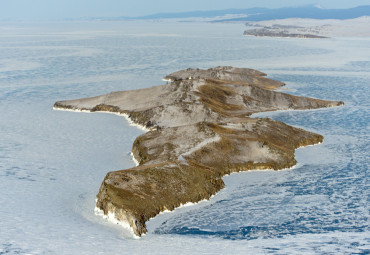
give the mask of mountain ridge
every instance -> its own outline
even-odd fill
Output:
[[[222,10],[200,11],[183,12],[163,13],[158,13],[149,15],[132,17],[126,17],[106,18],[112,20],[118,20],[122,19],[131,20],[147,20],[170,19],[186,19],[197,18],[214,19],[220,22],[247,21],[257,21],[277,19],[296,18],[327,19],[340,19],[338,20],[352,19],[364,16],[370,16],[370,5],[365,5],[344,9],[326,9],[316,5],[306,5],[308,6],[292,7],[285,7],[274,9],[259,7],[243,9],[228,9]],[[231,15],[237,15],[241,17],[230,18]]]

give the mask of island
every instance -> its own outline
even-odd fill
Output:
[[[224,187],[222,177],[235,172],[264,169],[276,170],[290,168],[297,163],[294,157],[295,151],[298,147],[322,143],[323,136],[267,118],[254,118],[250,116],[255,113],[282,110],[298,110],[313,109],[343,105],[342,101],[330,101],[292,95],[275,91],[286,84],[267,78],[265,73],[252,69],[223,66],[205,70],[191,68],[173,73],[165,77],[166,84],[143,89],[116,92],[94,97],[56,102],[53,109],[96,112],[111,112],[124,115],[134,123],[145,127],[148,131],[135,139],[132,149],[132,155],[139,165],[129,169],[109,172],[104,179],[98,192],[96,206],[99,210],[120,222],[126,222],[131,228],[135,235],[140,236],[147,232],[146,222],[163,211],[172,210],[189,202],[198,202],[214,195]]]
[[[247,28],[244,32],[244,35],[248,36],[265,37],[302,38],[310,38],[317,39],[341,37],[369,37],[370,33],[370,28],[369,24],[370,16],[357,17],[359,18],[344,20],[326,19],[291,18],[270,20],[250,21],[245,24]]]
[[[306,33],[302,32],[297,32],[295,33],[290,31],[286,29],[282,29],[280,26],[276,25],[272,26],[274,27],[266,27],[254,29],[249,29],[244,31],[243,35],[249,36],[264,37],[271,37],[292,38],[312,38],[316,39],[321,38],[327,38],[329,37],[322,36],[315,34]]]

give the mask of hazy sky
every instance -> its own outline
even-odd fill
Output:
[[[174,12],[204,10],[217,10],[233,8],[267,7],[274,8],[292,6],[300,6],[310,4],[319,4],[326,8],[344,8],[353,7],[361,5],[370,5],[370,0],[274,0],[179,0],[86,0],[0,0],[0,20],[11,19],[57,19],[87,17],[103,17],[126,16],[135,16],[151,14],[162,12]]]

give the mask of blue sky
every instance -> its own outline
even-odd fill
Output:
[[[151,14],[162,12],[174,12],[204,10],[217,10],[233,8],[267,7],[274,8],[292,6],[300,6],[310,4],[319,4],[326,8],[347,8],[362,5],[370,5],[370,0],[286,0],[282,1],[278,0],[183,0],[179,1],[173,0],[0,0],[0,20],[13,19],[30,19],[34,20],[75,18],[86,17],[104,17],[127,16],[135,16]]]

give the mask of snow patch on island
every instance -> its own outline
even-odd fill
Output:
[[[221,140],[221,137],[217,135],[217,136],[207,139],[206,139],[188,151],[182,154],[178,157],[179,160],[186,164],[187,164],[186,159],[185,160],[184,156],[187,156],[200,149],[208,144],[215,142],[217,142]]]

